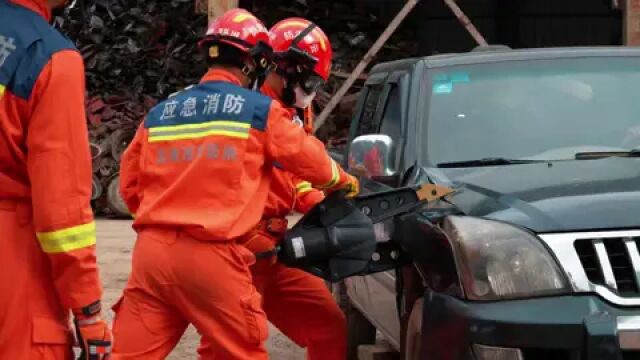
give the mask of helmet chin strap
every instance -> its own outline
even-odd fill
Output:
[[[249,56],[253,63],[253,68],[246,64],[242,69],[243,74],[249,77],[250,81],[248,88],[255,90],[259,90],[264,83],[268,74],[274,70],[273,57],[273,49],[267,44],[260,40],[257,45],[252,48],[249,53]]]
[[[291,44],[291,47],[298,47],[298,43],[304,39],[309,33],[314,30],[317,26],[315,23],[311,23],[302,31],[294,38]]]

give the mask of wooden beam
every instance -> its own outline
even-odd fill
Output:
[[[332,98],[314,122],[314,132],[321,127],[355,81],[362,73],[370,62],[415,6],[420,0],[408,0],[403,7],[364,56],[363,58],[351,74]]]
[[[483,46],[487,46],[488,44],[484,38],[471,21],[460,8],[454,0],[443,0],[447,4],[459,21],[479,45]]]
[[[640,45],[640,0],[624,0],[623,17],[623,25],[624,29],[623,38],[623,44],[627,46],[636,46]]]

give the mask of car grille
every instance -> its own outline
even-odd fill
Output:
[[[613,291],[622,296],[638,296],[638,283],[636,277],[636,270],[640,271],[640,269],[634,269],[632,257],[638,255],[638,242],[640,242],[640,238],[636,237],[623,238],[583,239],[575,241],[574,245],[586,274],[588,278],[592,283],[608,287]]]
[[[574,292],[595,292],[612,303],[625,306],[640,306],[640,231],[634,230],[632,231],[589,232],[581,233],[545,234],[539,236],[552,251],[560,265],[567,274]]]

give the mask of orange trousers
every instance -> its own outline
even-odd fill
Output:
[[[335,301],[323,280],[313,275],[298,269],[289,268],[279,263],[271,264],[269,260],[259,260],[251,268],[254,284],[263,297],[263,308],[267,315],[268,320],[299,346],[307,348],[307,359],[312,360],[344,360],[346,356],[346,321],[343,313]]]
[[[249,266],[254,260],[253,254],[241,246],[231,242],[199,241],[182,232],[147,229],[140,232],[133,254],[132,272],[122,298],[112,307],[116,314],[113,323],[114,346],[112,360],[129,359],[164,359],[173,349],[180,339],[189,323],[193,324],[201,336],[201,345],[198,351],[200,359],[232,360],[269,359],[263,344],[267,337],[267,318],[261,307],[261,297],[252,284]]]
[[[23,360],[72,360],[73,356],[72,348],[73,336],[69,326],[68,312],[62,308],[54,288],[47,258],[40,248],[32,224],[31,208],[28,203],[0,200],[0,359]]]

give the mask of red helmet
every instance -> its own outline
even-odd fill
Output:
[[[311,21],[301,18],[293,18],[283,19],[270,29],[270,43],[274,51],[280,59],[289,62],[294,62],[296,66],[303,65],[308,65],[314,74],[322,78],[325,82],[328,81],[331,69],[332,53],[331,43],[325,33]]]
[[[233,46],[243,51],[248,52],[261,41],[268,45],[269,41],[269,34],[267,29],[261,21],[254,15],[246,10],[240,8],[236,8],[226,12],[210,24],[204,38],[200,41],[199,46],[202,47],[212,43],[218,42]]]

